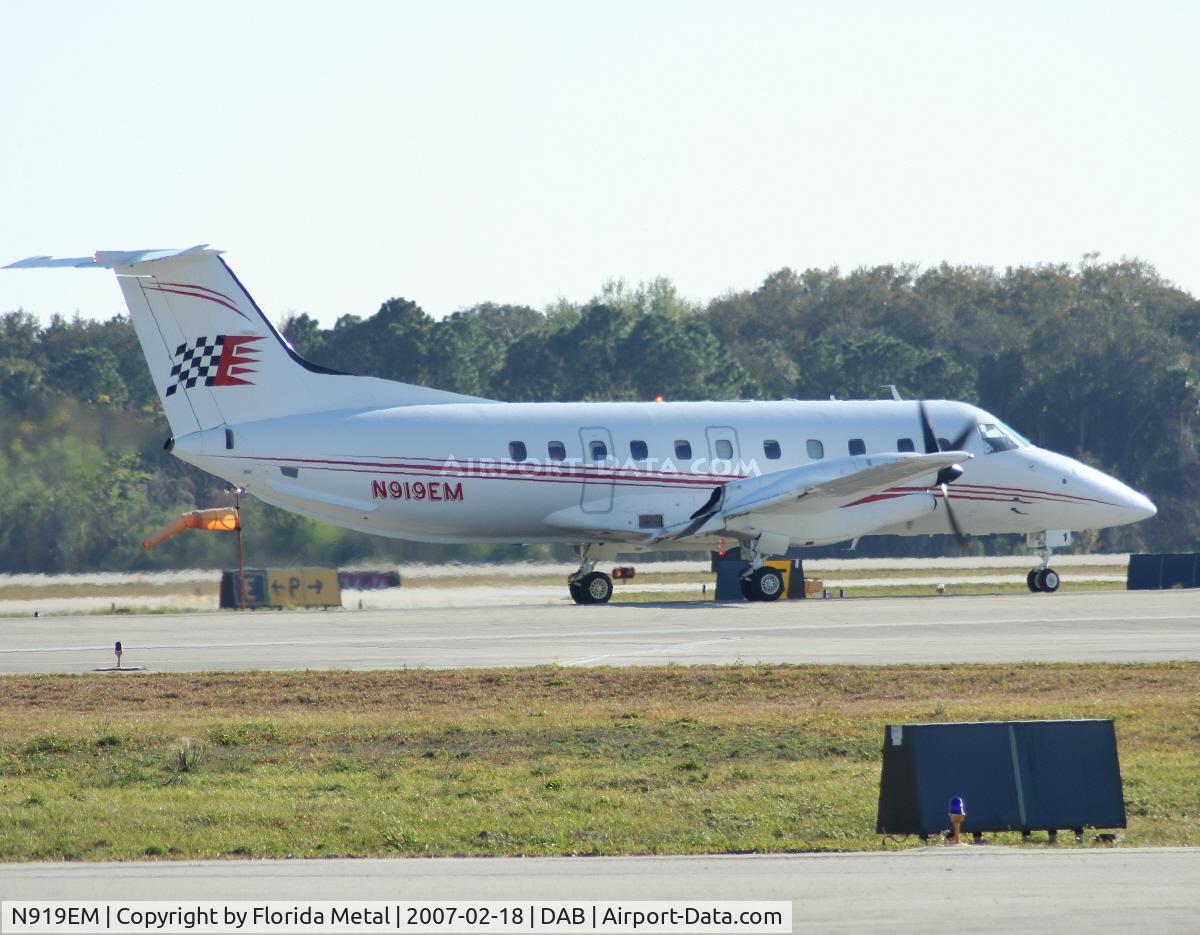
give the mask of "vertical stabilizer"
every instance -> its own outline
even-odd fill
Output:
[[[475,398],[381,379],[343,374],[308,362],[295,352],[274,328],[216,250],[201,246],[186,249],[97,253],[92,258],[64,259],[34,257],[7,268],[54,267],[101,267],[114,269],[174,436],[229,425],[314,411],[458,402],[481,402]]]

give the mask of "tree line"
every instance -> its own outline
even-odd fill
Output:
[[[1081,547],[1108,550],[1194,550],[1200,521],[1197,433],[1200,423],[1200,302],[1138,259],[1103,263],[1088,255],[1081,263],[1008,268],[890,265],[856,269],[780,269],[756,287],[701,302],[686,299],[665,277],[637,285],[613,281],[584,303],[561,300],[546,308],[488,302],[436,320],[412,301],[393,297],[367,318],[348,312],[327,329],[307,313],[290,314],[280,329],[301,354],[328,367],[498,399],[520,401],[779,398],[878,398],[891,383],[907,398],[945,398],[976,402],[1043,446],[1080,458],[1146,492],[1159,505],[1159,516],[1141,524],[1083,535]],[[168,429],[132,327],[125,315],[102,322],[54,317],[47,326],[20,309],[0,316],[0,471],[0,570],[56,572],[103,568],[144,568],[229,564],[232,546],[217,535],[180,536],[148,554],[139,549],[144,535],[181,510],[227,502],[221,484],[162,451]],[[368,537],[288,514],[251,500],[244,511],[252,561],[260,563],[549,557],[560,550],[422,545]],[[912,539],[874,537],[859,543],[862,555],[939,554],[951,547],[946,538]],[[1020,546],[1012,536],[975,542],[975,550],[1009,551]]]

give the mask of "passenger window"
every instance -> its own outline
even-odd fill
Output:
[[[806,446],[808,457],[813,460],[818,460],[824,458],[824,447],[821,441],[814,439],[807,439]]]
[[[897,440],[897,451],[902,452],[915,452],[915,446],[913,440],[910,438],[901,438]]]
[[[848,447],[848,451],[851,456],[862,455],[866,454],[866,449],[865,442],[861,439],[855,438],[849,440]]]
[[[547,448],[548,455],[551,460],[560,461],[565,460],[566,454],[565,445],[560,441],[549,441]]]
[[[715,451],[718,459],[725,460],[730,460],[733,456],[733,447],[731,442],[726,439],[717,439],[715,446]]]
[[[779,442],[775,440],[767,440],[763,442],[764,454],[768,459],[775,460],[781,458],[781,448]]]
[[[526,445],[521,441],[511,441],[509,444],[509,450],[510,458],[514,461],[524,461],[527,457]]]
[[[675,456],[680,459],[689,460],[692,458],[692,449],[689,441],[683,440],[677,440],[674,445]]]
[[[603,461],[608,457],[607,447],[604,441],[598,440],[593,440],[589,442],[589,450],[592,461]]]
[[[635,460],[644,460],[648,458],[648,447],[645,441],[635,440],[630,442],[630,455]]]

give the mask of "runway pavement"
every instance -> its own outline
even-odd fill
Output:
[[[1130,661],[1200,660],[1200,593],[1179,591],[805,601],[769,605],[658,604],[579,607],[556,602],[427,610],[223,613],[131,616],[71,616],[0,620],[0,673],[85,672],[112,666],[112,641],[124,642],[124,663],[151,671],[482,666],[557,663],[568,665],[758,662]],[[796,932],[923,931],[947,927],[963,932],[1113,931],[1192,932],[1200,915],[1200,850],[984,848],[930,847],[889,854],[635,858],[169,862],[117,864],[0,864],[0,899],[475,899],[791,899]]]
[[[602,665],[784,662],[863,663],[1200,660],[1200,594],[1194,591],[1106,592],[1041,595],[816,600],[759,604],[652,604],[581,607],[562,602],[424,610],[207,613],[172,615],[67,616],[0,620],[0,673],[80,673],[113,665],[113,641],[123,641],[125,665],[156,671],[339,669],[527,665],[531,664]]]
[[[640,900],[663,899],[792,900],[794,932],[1048,932],[1055,931],[1192,933],[1200,916],[1200,849],[1095,850],[1013,849],[984,847],[927,847],[893,854],[611,858],[479,858],[295,861],[160,862],[133,864],[0,864],[0,899],[314,900]]]

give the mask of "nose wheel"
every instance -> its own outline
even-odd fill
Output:
[[[1060,587],[1060,575],[1048,565],[1055,547],[1067,547],[1071,540],[1071,533],[1066,530],[1048,530],[1039,533],[1027,535],[1027,543],[1037,554],[1040,561],[1037,567],[1030,571],[1027,576],[1027,584],[1030,591],[1036,593],[1055,593]]]
[[[1059,589],[1060,577],[1054,569],[1048,567],[1029,571],[1027,578],[1027,584],[1031,592],[1038,593],[1054,593]]]

